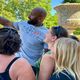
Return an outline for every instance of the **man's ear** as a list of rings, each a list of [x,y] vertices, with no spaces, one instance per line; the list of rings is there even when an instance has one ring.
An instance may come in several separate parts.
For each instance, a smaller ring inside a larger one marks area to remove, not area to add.
[[[52,42],[54,42],[57,38],[57,36],[53,36],[52,38]]]

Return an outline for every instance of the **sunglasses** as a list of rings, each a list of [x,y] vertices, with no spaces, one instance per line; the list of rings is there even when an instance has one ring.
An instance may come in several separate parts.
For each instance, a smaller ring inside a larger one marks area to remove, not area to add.
[[[51,31],[52,35],[56,35],[58,37],[61,31],[61,28],[63,27],[59,26],[55,26],[57,27],[52,27],[52,33]]]

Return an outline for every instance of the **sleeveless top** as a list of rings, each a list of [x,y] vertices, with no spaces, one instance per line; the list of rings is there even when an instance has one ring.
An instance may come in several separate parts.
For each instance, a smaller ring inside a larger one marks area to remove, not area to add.
[[[76,80],[75,77],[68,71],[64,70],[60,72],[55,72],[50,78],[49,80]]]
[[[0,73],[0,80],[11,80],[10,76],[9,75],[9,70],[11,66],[19,57],[15,57],[9,64],[6,69],[5,71],[6,72]]]

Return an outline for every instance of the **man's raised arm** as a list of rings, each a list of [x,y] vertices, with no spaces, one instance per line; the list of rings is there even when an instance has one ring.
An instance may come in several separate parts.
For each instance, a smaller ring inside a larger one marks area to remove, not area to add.
[[[14,28],[14,27],[11,21],[8,20],[2,17],[0,17],[0,24],[2,24],[4,26],[9,26]]]

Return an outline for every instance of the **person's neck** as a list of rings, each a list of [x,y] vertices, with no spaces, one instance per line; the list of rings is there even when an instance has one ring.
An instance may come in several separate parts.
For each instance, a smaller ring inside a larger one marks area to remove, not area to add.
[[[3,60],[11,58],[14,58],[16,56],[14,55],[9,55],[11,56],[7,55],[0,54],[0,61]]]
[[[28,23],[33,25],[36,26],[42,26],[44,24],[37,22],[35,22],[28,20]]]
[[[48,43],[48,47],[51,51],[52,50],[54,43],[52,42],[50,43]]]

